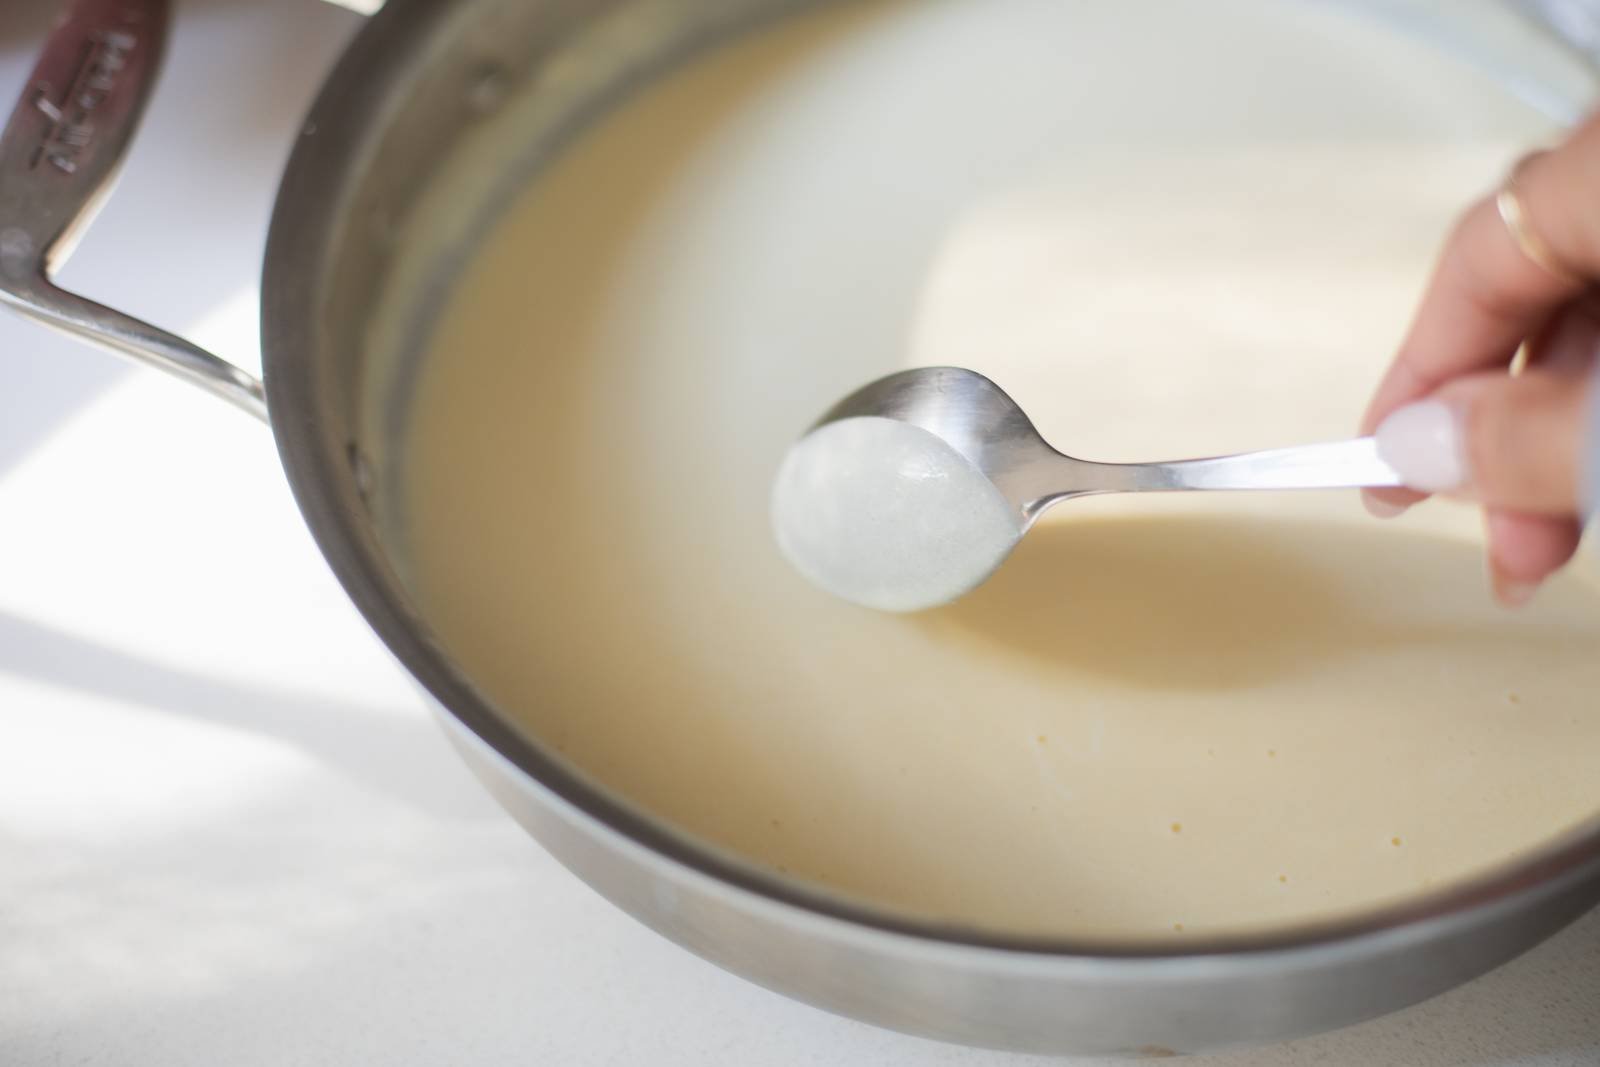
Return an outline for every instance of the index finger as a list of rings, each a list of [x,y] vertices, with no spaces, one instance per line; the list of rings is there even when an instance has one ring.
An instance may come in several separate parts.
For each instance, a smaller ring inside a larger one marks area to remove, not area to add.
[[[1363,432],[1370,432],[1394,409],[1427,395],[1454,376],[1508,364],[1518,347],[1555,310],[1578,295],[1585,286],[1570,276],[1593,277],[1600,241],[1600,213],[1582,193],[1600,172],[1600,117],[1592,117],[1560,148],[1530,159],[1516,175],[1524,228],[1544,244],[1567,278],[1553,272],[1529,257],[1500,216],[1493,195],[1476,202],[1461,219],[1449,238],[1406,338],[1363,418]]]

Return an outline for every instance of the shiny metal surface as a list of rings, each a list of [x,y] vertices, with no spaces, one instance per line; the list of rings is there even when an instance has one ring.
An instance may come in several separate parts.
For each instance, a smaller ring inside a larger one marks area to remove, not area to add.
[[[454,254],[432,260],[442,286],[499,207],[605,107],[664,67],[732,32],[813,4],[787,0],[391,0],[360,34],[327,82],[305,126],[285,175],[269,238],[263,287],[263,346],[271,422],[296,498],[329,563],[369,622],[433,698],[450,737],[491,792],[554,855],[617,905],[691,950],[772,989],[872,1023],[952,1041],[1032,1051],[1162,1055],[1283,1039],[1358,1021],[1429,997],[1511,958],[1600,901],[1600,818],[1522,860],[1477,881],[1349,919],[1262,936],[1187,940],[1180,946],[1009,938],[876,912],[753,868],[620,803],[486,701],[432,635],[398,575],[393,536],[378,519],[398,454],[391,441],[406,371],[371,343],[373,316],[386,276],[406,253],[397,236],[435,169],[511,89],[539,95],[542,108],[525,130],[518,161],[490,183]],[[166,363],[169,352],[158,344],[144,353]],[[89,317],[85,333],[106,325]]]
[[[1044,440],[1020,406],[988,377],[965,368],[935,367],[901,371],[865,385],[833,406],[816,425],[857,417],[891,418],[921,427],[943,439],[986,475],[1029,525],[1052,506],[1070,498],[1106,493],[1206,490],[1280,490],[1399,486],[1399,476],[1379,456],[1371,437],[1218,457],[1157,463],[1109,464],[1074,458],[1057,451]]]
[[[84,0],[68,7],[58,20],[0,141],[0,299],[22,314],[110,350],[177,375],[264,419],[265,403],[262,385],[249,375],[171,333],[53,285],[49,275],[63,264],[111,185],[155,81],[168,27],[167,0]]]

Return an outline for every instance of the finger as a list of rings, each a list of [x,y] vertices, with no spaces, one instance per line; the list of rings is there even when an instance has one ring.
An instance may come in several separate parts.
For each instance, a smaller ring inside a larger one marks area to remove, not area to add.
[[[1491,510],[1487,515],[1490,577],[1496,597],[1508,607],[1519,607],[1527,603],[1547,578],[1569,562],[1577,550],[1582,536],[1582,527],[1576,519],[1532,514],[1506,510]]]
[[[1582,286],[1552,272],[1530,258],[1504,223],[1492,197],[1479,201],[1461,218],[1447,242],[1415,318],[1395,360],[1377,390],[1362,421],[1363,432],[1370,433],[1396,409],[1424,397],[1449,378],[1476,370],[1508,365],[1518,346],[1556,309],[1574,297]],[[1518,174],[1518,196],[1528,231],[1537,235],[1565,273],[1591,278],[1600,272],[1600,199],[1587,195],[1600,179],[1600,115],[1598,111],[1558,149],[1527,161]],[[1382,515],[1394,515],[1422,499],[1424,494],[1395,490],[1369,490],[1362,495],[1370,511]]]
[[[1515,608],[1528,604],[1544,581],[1572,559],[1584,533],[1578,520],[1490,508],[1486,513],[1489,569],[1494,596],[1505,606]],[[1541,331],[1537,339],[1530,344],[1529,364],[1546,373],[1570,379],[1591,372],[1600,340],[1600,319],[1589,304],[1579,301],[1556,315]]]
[[[1559,311],[1541,330],[1536,339],[1530,343],[1529,366],[1570,379],[1588,373],[1593,366],[1600,348],[1600,313],[1589,300],[1580,300]]]
[[[1515,378],[1488,372],[1454,380],[1428,399],[1394,411],[1377,430],[1378,451],[1410,487],[1422,492],[1451,492],[1476,498],[1489,507],[1562,517],[1576,516],[1579,508],[1579,468],[1591,380],[1576,381],[1561,373],[1536,368]]]
[[[1579,301],[1560,311],[1541,327],[1535,339],[1530,344],[1529,364],[1542,372],[1560,376],[1568,380],[1589,372],[1595,363],[1597,349],[1600,349],[1600,314],[1586,302]],[[1369,512],[1380,518],[1395,517],[1425,498],[1426,494],[1406,489],[1373,489],[1364,491],[1363,501]]]
[[[1600,275],[1600,202],[1591,194],[1600,178],[1600,115],[1597,111],[1558,148],[1529,159],[1517,172],[1517,189],[1525,229],[1543,245],[1565,278],[1534,261],[1518,242],[1500,216],[1493,197],[1486,197],[1473,205],[1452,232],[1400,352],[1370,405],[1364,425],[1369,431],[1397,407],[1432,391],[1449,377],[1506,363],[1521,341],[1533,333],[1546,316],[1583,290],[1581,279]]]
[[[1495,366],[1509,366],[1517,348],[1550,312],[1552,306],[1568,296],[1557,279],[1527,259],[1501,221],[1491,199],[1477,203],[1459,223],[1450,238],[1414,322],[1396,358],[1375,393],[1362,422],[1362,433],[1371,433],[1394,410],[1427,395],[1453,374]],[[1395,517],[1424,499],[1428,494],[1407,489],[1367,489],[1361,496],[1368,511],[1379,518]]]
[[[1557,305],[1572,295],[1560,282],[1526,259],[1498,217],[1492,201],[1485,199],[1474,205],[1452,233],[1410,329],[1394,361],[1374,395],[1361,425],[1369,433],[1394,409],[1430,393],[1451,377],[1477,370],[1507,366],[1519,345]]]

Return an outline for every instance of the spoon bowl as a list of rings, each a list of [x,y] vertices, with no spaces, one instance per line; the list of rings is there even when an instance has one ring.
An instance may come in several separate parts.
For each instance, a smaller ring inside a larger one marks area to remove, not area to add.
[[[922,428],[945,442],[978,470],[1016,510],[1025,530],[1052,504],[1075,495],[1105,491],[1095,480],[1096,469],[1107,465],[1082,461],[1062,454],[1047,443],[1019,404],[991,379],[977,372],[959,367],[934,367],[900,371],[869,383],[838,402],[807,433],[843,419],[875,417],[891,419]]]

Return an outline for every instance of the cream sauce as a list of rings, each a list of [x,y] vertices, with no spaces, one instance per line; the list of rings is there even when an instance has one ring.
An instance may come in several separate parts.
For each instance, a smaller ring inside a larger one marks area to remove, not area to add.
[[[817,413],[864,381],[907,365],[967,365],[1006,383],[1051,441],[1072,454],[1128,461],[1215,453],[1344,436],[1399,335],[1449,217],[1548,125],[1479,72],[1330,4],[951,1],[860,5],[807,17],[717,52],[621,107],[529,190],[483,247],[439,325],[417,394],[407,456],[409,570],[428,617],[467,670],[509,715],[623,798],[753,862],[897,911],[1008,931],[1147,937],[1272,926],[1359,909],[1483,871],[1600,811],[1600,598],[1583,576],[1564,577],[1523,616],[1497,612],[1484,591],[1475,519],[1466,509],[1434,504],[1390,527],[1367,521],[1350,493],[1093,500],[1061,506],[984,587],[955,605],[920,616],[882,616],[818,592],[784,565],[767,527],[768,488],[787,446]]]

